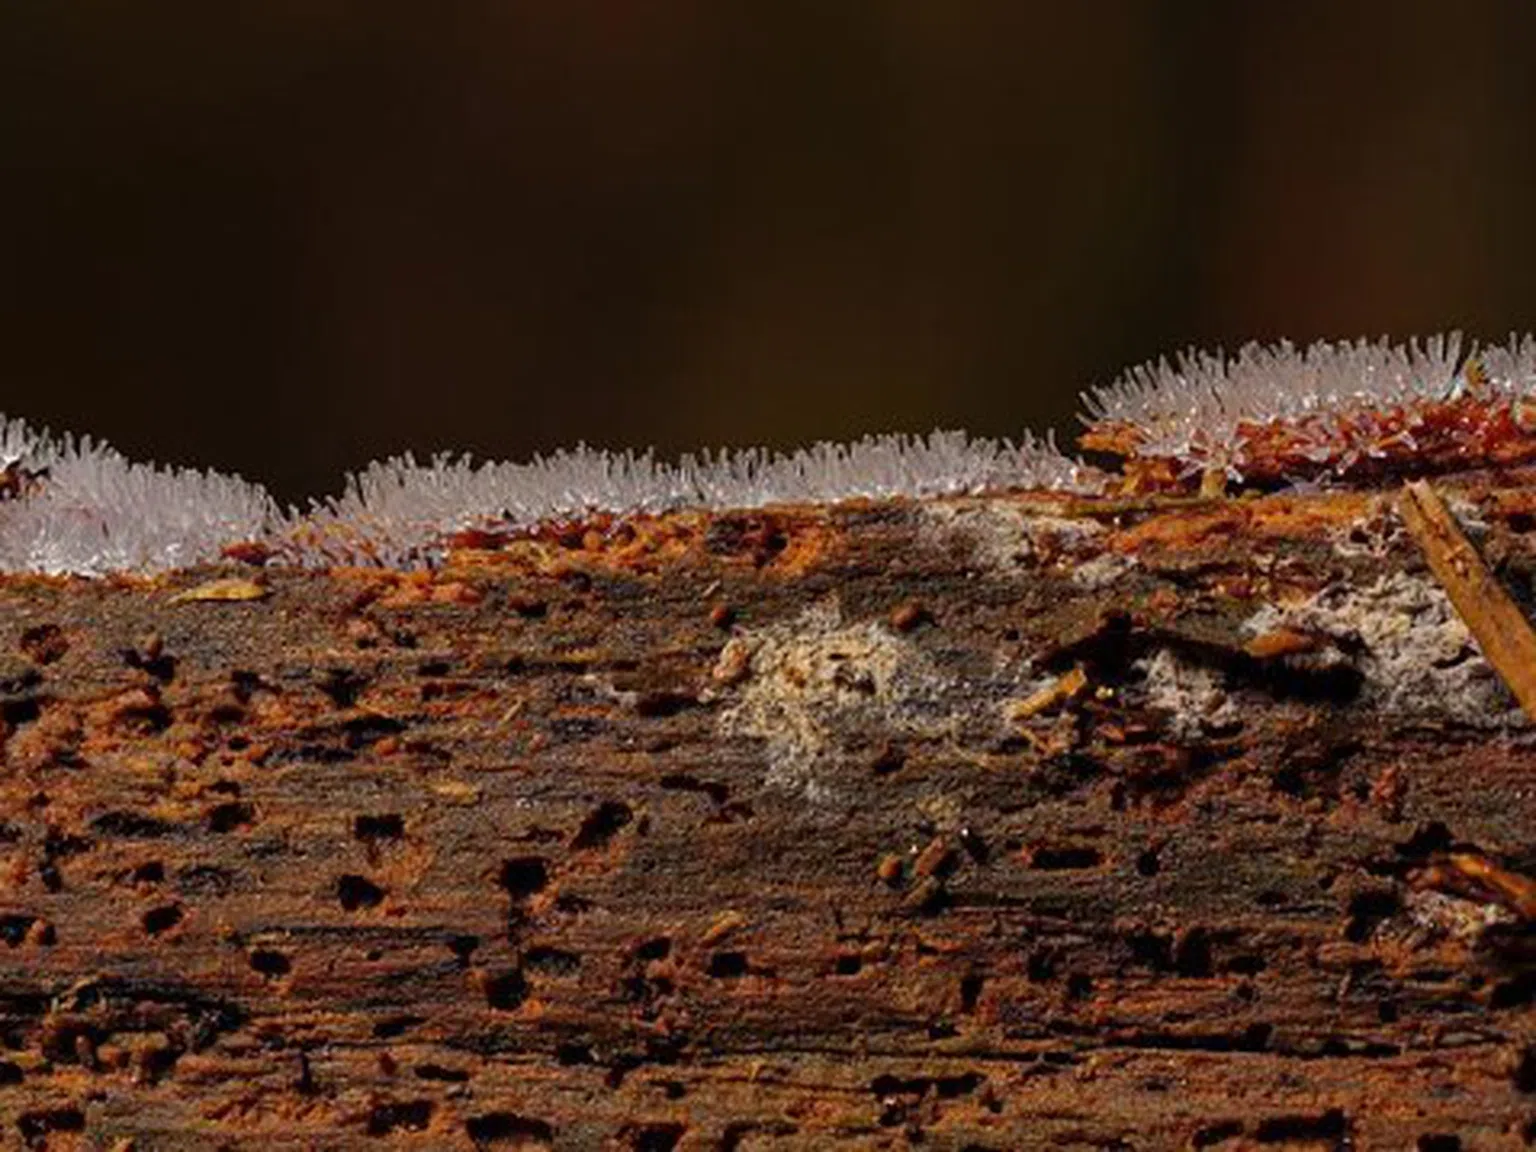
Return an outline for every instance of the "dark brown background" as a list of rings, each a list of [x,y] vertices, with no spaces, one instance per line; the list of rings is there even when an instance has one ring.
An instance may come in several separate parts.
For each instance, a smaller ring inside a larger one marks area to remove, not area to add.
[[[285,498],[335,489],[341,470],[407,447],[518,457],[581,440],[607,445],[775,444],[940,425],[1008,435],[1027,425],[1071,429],[1076,390],[1181,345],[1462,328],[1488,337],[1536,326],[1536,6],[1529,3],[1027,4],[1023,0],[723,3],[719,0],[602,0],[468,5],[264,0],[247,4],[6,4],[0,37],[0,411],[106,436],[131,455],[212,464],[267,481]]]

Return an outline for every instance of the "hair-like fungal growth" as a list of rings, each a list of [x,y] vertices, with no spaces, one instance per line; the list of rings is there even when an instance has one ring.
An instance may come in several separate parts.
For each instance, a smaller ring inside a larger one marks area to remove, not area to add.
[[[230,475],[133,463],[105,444],[37,431],[21,421],[0,416],[0,571],[99,576],[115,572],[150,573],[219,560],[228,544],[263,538],[278,521],[278,510],[263,488]]]
[[[1052,490],[1088,497],[1142,489],[1182,490],[1197,476],[1204,490],[1232,481],[1261,487],[1296,482],[1344,482],[1536,462],[1536,340],[1529,336],[1463,354],[1459,333],[1400,344],[1379,341],[1244,346],[1235,356],[1195,351],[1133,369],[1116,383],[1087,393],[1083,447],[1123,457],[1120,483],[1027,432],[1020,442],[971,438],[961,432],[871,436],[850,444],[822,443],[786,454],[757,449],[701,453],[665,463],[651,454],[578,448],[519,464],[440,455],[420,464],[410,455],[375,463],[347,478],[343,494],[283,514],[261,486],[222,474],[133,463],[105,444],[42,432],[0,415],[0,572],[59,574],[152,573],[230,558],[309,566],[368,564],[405,568],[433,564],[465,537],[499,537],[558,521],[674,511],[748,509],[767,505]]]
[[[1480,465],[1512,465],[1536,460],[1536,342],[1529,336],[1463,355],[1459,332],[1399,345],[1387,341],[1317,342],[1301,350],[1289,343],[1245,345],[1235,356],[1195,351],[1132,369],[1116,383],[1084,394],[1088,427],[1080,442],[1083,448],[1121,455],[1133,486],[1179,486],[1194,476],[1214,473],[1233,481],[1269,486],[1297,480],[1355,480],[1448,471]]]
[[[1095,472],[1028,433],[1019,444],[938,431],[926,437],[872,436],[846,446],[826,443],[784,455],[757,449],[686,456],[676,463],[658,462],[650,453],[612,452],[580,447],[522,464],[437,456],[425,465],[408,456],[379,462],[348,478],[343,495],[282,515],[264,489],[234,476],[132,463],[108,445],[35,431],[21,421],[0,418],[0,571],[61,575],[148,574],[238,556],[306,566],[350,564],[414,567],[439,561],[459,532],[524,530],[549,521],[605,514],[648,514],[687,508],[734,509],[781,503],[912,497],[1014,490],[1098,491]]]
[[[610,452],[582,446],[521,464],[439,456],[422,465],[409,455],[373,464],[348,479],[344,493],[291,520],[283,534],[298,547],[284,547],[283,554],[306,564],[371,563],[403,568],[438,559],[456,534],[468,531],[502,531],[605,513],[652,514],[683,509],[746,509],[786,503],[829,503],[864,498],[919,497],[1024,490],[1099,491],[1098,473],[1061,453],[1049,436],[1043,441],[1027,433],[1020,443],[971,438],[962,432],[937,431],[925,437],[870,436],[850,444],[821,443],[783,455],[760,449],[686,455],[676,463],[658,462],[651,453]]]

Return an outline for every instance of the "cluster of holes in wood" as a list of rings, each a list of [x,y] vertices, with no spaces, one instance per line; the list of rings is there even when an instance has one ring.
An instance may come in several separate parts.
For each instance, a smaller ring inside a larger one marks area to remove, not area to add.
[[[1188,978],[1212,975],[1211,939],[1202,929],[1179,934],[1148,931],[1128,933],[1124,941],[1133,963]],[[1260,1144],[1331,1138],[1348,1130],[1342,1113],[1335,1110],[1320,1115],[1271,1118],[1247,1127],[1240,1121],[1226,1121],[1197,1132],[1194,1144],[1204,1148],[1248,1133]],[[515,1010],[529,994],[525,970],[566,975],[581,963],[577,955],[548,947],[526,950],[516,968],[490,974],[483,984],[489,1007]],[[907,1107],[899,1100],[935,1094],[940,1098],[973,1092],[986,1078],[974,1073],[957,1077],[914,1080],[880,1077],[871,1090],[899,1101],[882,1112],[882,1123],[904,1123]],[[554,1134],[546,1122],[502,1111],[469,1119],[467,1133],[477,1142],[550,1143]],[[1361,943],[1402,906],[1394,888],[1359,892],[1348,900],[1345,939]],[[568,842],[572,851],[600,850],[635,818],[628,804],[603,800],[587,815]],[[550,883],[550,861],[539,856],[505,860],[498,880],[514,905],[509,920],[514,931],[520,906]],[[1304,800],[1316,794],[1318,781],[1333,779],[1352,747],[1312,764],[1299,756],[1273,777],[1274,789]],[[1099,848],[1080,844],[1042,844],[1023,853],[1032,868],[1044,871],[1094,870],[1107,862]],[[369,1115],[368,1132],[376,1135],[427,1128],[434,1106],[425,1100],[381,1104]],[[91,822],[97,835],[150,840],[178,832],[176,826],[141,814],[115,810]],[[336,900],[349,913],[379,906],[387,893],[366,875],[351,872],[335,878]],[[662,788],[703,794],[725,818],[751,816],[750,807],[730,805],[727,786],[677,773],[661,780]],[[229,834],[257,823],[258,814],[251,804],[232,798],[207,810],[204,826],[213,834]],[[352,834],[371,848],[404,836],[404,821],[398,813],[356,815]],[[318,688],[340,708],[354,707],[368,680],[348,669],[332,669]],[[342,730],[344,751],[353,751],[401,729],[399,723],[378,717],[348,721]],[[26,1113],[20,1122],[24,1136],[79,1130],[84,1120],[77,1110]],[[175,658],[151,646],[124,650],[124,662],[163,683],[177,673]],[[59,658],[67,647],[58,628],[48,626],[25,633],[22,644],[41,664]],[[724,948],[708,955],[707,975],[724,980],[740,978],[753,970],[745,952]],[[632,1148],[673,1148],[683,1133],[680,1125],[659,1124],[632,1129]],[[278,950],[258,947],[248,954],[251,969],[274,980],[291,972],[291,960]],[[151,695],[150,702],[125,710],[125,721],[158,732],[169,726],[171,714]],[[175,927],[185,916],[179,903],[164,903],[142,913],[144,932],[157,936]],[[5,700],[5,718],[13,727],[38,719],[41,697]],[[1444,827],[1430,826],[1422,844],[1411,845],[1405,854],[1413,860],[1450,846]],[[0,920],[0,939],[13,946],[26,936],[36,918],[9,915]],[[1029,958],[1029,976],[1036,980],[1056,979],[1058,958],[1041,951]],[[975,1011],[986,981],[974,971],[961,982],[962,1011]],[[216,889],[229,885],[228,875],[212,868],[184,871],[180,879]],[[1232,1050],[1258,1050],[1267,1042],[1268,1025],[1258,1025],[1231,1041]],[[657,937],[634,949],[640,963],[667,958],[671,941]],[[1230,957],[1221,970],[1251,975],[1265,969],[1260,955]],[[1160,851],[1148,847],[1135,858],[1135,869],[1143,878],[1159,875]],[[419,1079],[457,1082],[466,1073],[429,1064],[415,1069]],[[244,702],[264,684],[253,673],[234,674],[235,698]],[[1417,1144],[1425,1152],[1443,1152],[1460,1146],[1455,1136],[1427,1134]],[[152,860],[133,870],[134,883],[163,883],[164,866]],[[1536,1086],[1536,1062],[1528,1051],[1514,1078],[1523,1092]],[[1066,973],[1069,999],[1092,995],[1092,981],[1080,973]],[[384,1038],[421,1021],[403,1016],[379,1023],[374,1034]],[[875,760],[879,775],[900,771],[906,757],[891,750]],[[834,962],[837,975],[858,975],[863,959],[847,953]],[[465,963],[479,941],[466,935],[448,942]],[[19,1067],[0,1061],[0,1086],[23,1079]],[[451,671],[444,662],[423,662],[421,675],[440,677]],[[658,977],[655,990],[638,989],[638,999],[671,991]],[[561,1059],[580,1063],[582,1049],[567,1045]],[[60,836],[55,857],[69,855],[71,838]],[[1341,690],[1333,682],[1307,688],[1325,695]],[[448,688],[426,686],[423,699],[446,693]],[[1531,999],[1527,980],[1520,1004]],[[238,797],[239,785],[221,782]],[[1270,893],[1277,907],[1285,897]]]
[[[507,1111],[492,1111],[469,1117],[464,1124],[464,1132],[476,1146],[508,1145],[526,1149],[552,1146],[555,1138],[554,1127],[544,1120]],[[370,1112],[366,1124],[367,1133],[378,1138],[399,1132],[420,1132],[430,1128],[436,1105],[426,1098],[377,1104]],[[672,1121],[626,1123],[618,1133],[621,1146],[634,1152],[668,1152],[677,1147],[688,1129],[685,1124]],[[721,1142],[722,1149],[734,1147],[734,1143]]]
[[[528,994],[524,969],[552,975],[570,974],[581,963],[578,955],[548,946],[525,950],[518,968],[489,974],[484,983],[487,1004],[494,1009],[514,1010]],[[553,1131],[544,1121],[507,1112],[491,1112],[468,1119],[465,1131],[477,1144],[513,1143],[530,1147],[553,1141]],[[568,842],[572,851],[599,851],[635,818],[631,807],[618,801],[602,801],[586,817]],[[182,827],[146,814],[117,809],[91,821],[96,836],[132,840],[152,840],[182,835]],[[429,1126],[434,1105],[425,1099],[382,1103],[369,1112],[365,1130],[373,1135],[419,1130]],[[541,857],[506,860],[499,879],[516,907],[550,883],[550,863]],[[85,1113],[73,1108],[26,1112],[18,1120],[18,1130],[28,1146],[42,1146],[49,1133],[82,1131]],[[385,717],[343,724],[341,748],[303,747],[298,755],[333,761],[399,729]],[[376,908],[388,893],[362,873],[344,873],[335,879],[335,897],[345,912]],[[367,813],[354,816],[352,835],[371,850],[405,835],[405,822],[399,813]],[[205,828],[222,836],[252,826],[259,818],[254,806],[236,798],[215,803],[205,815]],[[162,684],[175,678],[177,661],[155,643],[123,650],[124,662]],[[232,702],[214,708],[216,722],[231,724],[241,721],[253,693],[271,688],[256,673],[236,672],[231,679]],[[683,1125],[661,1122],[630,1126],[624,1134],[629,1147],[645,1150],[673,1148],[683,1135]],[[354,707],[368,680],[348,670],[332,669],[317,686],[338,708]],[[140,734],[164,731],[174,719],[152,692],[147,703],[134,703],[118,718]],[[201,865],[181,869],[177,878],[184,892],[227,892],[233,878],[224,869]],[[27,632],[23,645],[40,663],[59,659],[68,648],[60,628],[49,626]],[[254,947],[247,954],[251,969],[270,980],[291,974],[293,961],[278,948]],[[149,907],[139,919],[151,937],[170,931],[186,917],[179,901]],[[13,727],[36,721],[45,702],[40,696],[5,700],[6,719]],[[15,948],[31,931],[37,917],[10,913],[0,920],[0,939]],[[166,882],[166,868],[160,860],[147,860],[130,869],[126,877],[131,884],[152,887]],[[49,860],[90,851],[93,843],[84,837],[50,833]],[[723,787],[678,776],[664,786],[703,793],[720,809],[726,808],[728,793]],[[418,1079],[458,1083],[468,1079],[468,1072],[428,1063],[414,1069]],[[378,1022],[374,1032],[380,1039],[398,1035],[421,1020],[403,1015]],[[464,964],[478,945],[478,937],[453,935],[446,944]],[[0,1087],[25,1081],[20,1065],[0,1060]],[[446,675],[447,665],[423,663],[422,675]],[[213,788],[239,796],[239,785],[221,780]],[[751,813],[742,805],[735,817]],[[731,967],[729,954],[720,964]]]
[[[207,1050],[219,1037],[242,1026],[247,1018],[237,1005],[209,997],[196,990],[163,980],[99,979],[78,982],[63,994],[10,992],[5,998],[3,1043],[8,1050],[25,1046],[24,1031],[36,1030],[44,1075],[62,1064],[92,1071],[114,1068],[130,1071],[137,1083],[154,1084],[169,1076],[184,1053]],[[22,1144],[30,1148],[48,1147],[50,1134],[83,1131],[88,1116],[79,1106],[21,1109],[0,1094],[0,1114],[14,1119]],[[0,1059],[0,1090],[24,1084],[31,1073],[12,1061]],[[122,1043],[123,1038],[140,1038],[153,1036],[153,1043]]]
[[[1196,1149],[1212,1148],[1249,1135],[1255,1144],[1335,1143],[1346,1138],[1351,1125],[1342,1109],[1329,1109],[1317,1114],[1287,1114],[1264,1118],[1251,1124],[1239,1119],[1219,1120],[1194,1130],[1190,1145]],[[873,1079],[868,1089],[882,1105],[878,1123],[886,1128],[909,1125],[924,1099],[953,1099],[974,1094],[987,1085],[987,1077],[974,1071],[950,1076],[900,1077],[886,1073]],[[543,1120],[506,1111],[494,1111],[469,1117],[464,1124],[466,1134],[478,1147],[503,1143],[526,1147],[552,1146],[556,1134],[552,1125]],[[429,1098],[379,1103],[367,1114],[366,1133],[374,1138],[429,1129],[436,1107]],[[48,1134],[84,1131],[85,1113],[76,1107],[23,1111],[15,1125],[26,1147],[46,1147]],[[679,1121],[628,1124],[619,1132],[625,1147],[640,1152],[665,1152],[676,1147],[688,1129]],[[1417,1137],[1416,1152],[1460,1152],[1461,1138],[1450,1133],[1427,1132]],[[717,1146],[724,1152],[761,1125],[738,1121],[727,1128]],[[1000,1113],[1003,1104],[997,1095],[983,1091],[983,1104],[991,1111]],[[971,1143],[970,1152],[984,1152],[985,1146]]]
[[[1341,1109],[1329,1109],[1314,1115],[1281,1115],[1260,1120],[1253,1127],[1252,1135],[1254,1142],[1261,1144],[1278,1144],[1328,1142],[1332,1145],[1346,1136],[1349,1130],[1349,1121]],[[1195,1132],[1191,1143],[1197,1148],[1214,1147],[1248,1133],[1248,1126],[1242,1121],[1230,1118],[1201,1128]]]
[[[1316,1115],[1284,1115],[1263,1119],[1250,1126],[1242,1120],[1228,1119],[1203,1126],[1194,1133],[1191,1142],[1195,1149],[1213,1148],[1250,1134],[1255,1144],[1306,1144],[1311,1146],[1321,1142],[1333,1147],[1345,1147],[1350,1125],[1346,1116],[1340,1109],[1330,1109]],[[1461,1152],[1463,1144],[1459,1136],[1451,1133],[1427,1132],[1418,1136],[1414,1144],[1415,1152]]]

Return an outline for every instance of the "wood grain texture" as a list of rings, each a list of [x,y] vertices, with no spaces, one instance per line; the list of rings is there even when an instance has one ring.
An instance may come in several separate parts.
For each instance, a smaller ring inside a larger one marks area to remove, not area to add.
[[[458,554],[436,574],[231,569],[99,582],[10,577],[0,583],[0,1117],[6,1142],[28,1148],[558,1148],[562,1149],[1523,1148],[1536,1136],[1536,954],[1520,883],[1536,873],[1536,739],[1456,623],[1387,496],[1353,495],[1146,503],[1111,514],[1063,499],[989,498],[606,521]],[[1479,545],[1518,600],[1536,576],[1532,489],[1486,479],[1455,488],[1486,522]],[[262,585],[243,600],[184,595],[230,576]]]

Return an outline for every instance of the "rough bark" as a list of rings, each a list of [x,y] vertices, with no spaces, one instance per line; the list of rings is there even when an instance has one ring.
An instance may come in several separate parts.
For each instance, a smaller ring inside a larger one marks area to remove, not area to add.
[[[814,1149],[818,1148],[1516,1148],[1536,1139],[1536,974],[1524,877],[1536,873],[1536,743],[1491,671],[1464,643],[1386,496],[1334,495],[1096,507],[1023,497],[681,515],[560,531],[457,555],[439,572],[188,571],[155,581],[0,581],[0,862],[0,1111],[6,1140],[29,1147]],[[1527,602],[1536,566],[1532,489],[1482,480],[1461,490],[1501,580]]]

